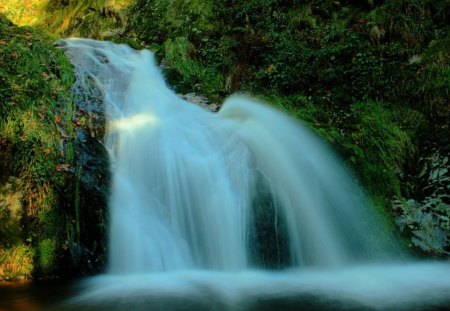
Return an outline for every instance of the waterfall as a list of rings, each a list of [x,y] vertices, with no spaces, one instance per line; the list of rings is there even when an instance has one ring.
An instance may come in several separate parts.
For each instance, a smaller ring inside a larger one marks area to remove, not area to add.
[[[108,122],[105,143],[112,159],[113,182],[110,203],[110,253],[109,272],[114,273],[136,273],[194,268],[230,271],[248,269],[260,254],[252,248],[264,248],[257,244],[273,242],[250,237],[259,234],[252,229],[260,214],[267,213],[275,215],[266,225],[269,234],[276,235],[278,224],[284,228],[285,236],[277,235],[275,243],[286,245],[284,253],[290,266],[343,266],[361,259],[372,260],[392,256],[393,248],[389,244],[389,234],[377,217],[361,191],[325,144],[303,125],[271,107],[242,96],[234,96],[226,100],[219,113],[215,114],[183,100],[167,87],[151,52],[134,50],[126,46],[83,39],[66,40],[68,52],[80,77],[93,79],[103,94],[105,110]],[[255,204],[264,204],[258,198],[265,192],[266,207],[255,208]]]
[[[157,304],[162,295],[169,302],[159,309],[170,309],[173,302],[167,295],[192,297],[195,288],[202,292],[208,287],[211,296],[225,303],[227,311],[238,304],[237,310],[244,310],[238,299],[258,301],[258,297],[295,296],[313,293],[330,297],[340,297],[372,307],[382,304],[392,306],[409,306],[431,291],[442,300],[450,287],[450,282],[438,280],[438,276],[450,271],[448,265],[403,265],[383,267],[386,263],[406,258],[382,219],[375,211],[351,175],[322,140],[304,125],[270,106],[238,94],[227,99],[217,114],[183,100],[167,86],[151,52],[146,50],[136,51],[127,46],[85,39],[64,39],[66,51],[75,67],[77,79],[94,81],[102,93],[107,125],[104,142],[109,152],[113,177],[109,202],[110,220],[108,272],[104,277],[98,277],[83,299],[135,297],[140,293]],[[174,310],[186,310],[184,299]],[[276,274],[268,268],[284,268]],[[427,290],[416,283],[427,284]],[[118,307],[112,301],[109,307]],[[145,299],[142,309],[149,303]],[[208,305],[204,310],[216,308]]]

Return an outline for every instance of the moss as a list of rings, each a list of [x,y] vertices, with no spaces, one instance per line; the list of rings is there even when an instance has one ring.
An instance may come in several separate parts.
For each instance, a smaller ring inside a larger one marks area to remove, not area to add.
[[[414,148],[413,148],[408,134],[401,130],[398,125],[394,122],[391,112],[386,106],[378,102],[363,102],[357,104],[352,107],[352,113],[356,120],[353,131],[350,133],[351,145],[346,142],[343,144],[348,146],[353,152],[353,156],[351,159],[355,166],[361,168],[361,175],[369,190],[377,194],[382,194],[388,198],[394,195],[400,195],[400,185],[402,168],[406,160],[414,154]]]
[[[36,264],[39,268],[43,274],[47,274],[53,272],[55,266],[57,254],[56,253],[56,240],[48,238],[43,240],[38,244],[36,255],[37,262]]]
[[[2,157],[0,176],[0,190],[6,186],[5,182],[14,176],[19,180],[22,197],[20,226],[21,230],[13,235],[11,230],[0,230],[0,248],[0,252],[10,253],[16,245],[24,242],[34,255],[34,265],[24,277],[32,276],[37,278],[86,274],[103,265],[104,243],[105,201],[108,173],[107,154],[98,139],[104,135],[104,122],[99,105],[94,112],[80,108],[80,98],[72,95],[75,80],[72,66],[62,51],[53,46],[53,38],[44,31],[28,27],[17,27],[1,15],[0,22],[0,86],[1,92],[0,119],[0,153]],[[0,226],[15,229],[17,224],[10,226],[11,218],[0,195],[2,210]],[[86,98],[86,104],[95,106]]]
[[[46,217],[58,204],[60,188],[64,185],[66,172],[59,169],[62,165],[71,164],[64,154],[63,145],[66,139],[64,126],[59,120],[60,111],[70,100],[67,93],[74,80],[71,66],[62,52],[53,47],[52,39],[43,32],[27,27],[18,27],[10,23],[4,16],[0,16],[0,87],[1,91],[0,120],[1,155],[8,161],[2,161],[0,182],[13,176],[19,178],[22,197],[21,225],[23,229],[20,237],[25,240],[30,239],[33,243],[26,246],[30,253],[35,246],[39,249],[39,242],[59,230],[55,226],[54,218]],[[31,263],[24,268],[16,273],[28,277],[33,268]],[[1,245],[2,251],[8,254],[17,254],[16,246],[8,247]],[[39,269],[39,260],[34,268]],[[26,253],[21,249],[21,255]]]
[[[0,186],[0,247],[10,246],[20,242],[22,230],[21,231],[22,195],[20,191],[20,180],[14,178],[10,178],[1,185]]]

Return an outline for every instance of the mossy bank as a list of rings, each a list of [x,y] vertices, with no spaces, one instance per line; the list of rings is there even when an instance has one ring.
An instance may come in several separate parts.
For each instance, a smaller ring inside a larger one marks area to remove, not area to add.
[[[53,46],[53,38],[46,33],[29,27],[17,27],[3,15],[0,15],[0,279],[54,277],[88,272],[101,264],[90,263],[88,261],[101,260],[103,244],[101,221],[102,205],[95,205],[95,202],[87,202],[89,191],[82,192],[84,184],[82,179],[83,169],[78,158],[84,154],[78,145],[77,127],[83,127],[77,123],[77,112],[73,103],[73,97],[69,91],[75,80],[71,65],[62,52]],[[95,229],[88,240],[81,232],[89,225],[89,219],[96,222]],[[88,204],[94,203],[93,211]]]

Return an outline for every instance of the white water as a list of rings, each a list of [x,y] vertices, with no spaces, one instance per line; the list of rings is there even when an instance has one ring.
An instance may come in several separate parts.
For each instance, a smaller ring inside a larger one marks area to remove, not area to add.
[[[175,295],[186,290],[185,282],[195,283],[230,296],[226,300],[233,304],[235,294],[241,291],[246,295],[267,295],[274,285],[273,296],[283,292],[291,294],[309,292],[309,282],[320,293],[343,293],[342,298],[347,299],[363,290],[360,283],[375,280],[367,299],[361,299],[368,305],[373,304],[372,296],[382,298],[399,291],[404,285],[403,281],[393,283],[391,294],[385,290],[396,270],[408,281],[408,272],[414,271],[416,281],[425,282],[439,293],[450,289],[450,283],[435,278],[441,272],[450,277],[448,265],[425,265],[404,269],[391,265],[384,268],[380,263],[405,257],[395,244],[390,234],[347,172],[323,143],[302,125],[270,107],[241,96],[228,98],[217,115],[182,100],[167,87],[151,53],[147,51],[138,52],[125,46],[89,40],[66,39],[67,49],[80,77],[88,76],[95,80],[102,92],[108,121],[105,142],[112,160],[113,181],[110,202],[110,235],[109,276],[97,279],[95,285],[105,287],[84,297],[117,297],[117,293],[136,292],[137,286],[141,291],[155,294],[161,282]],[[264,242],[258,234],[258,220],[264,212],[270,216],[263,225],[269,228],[270,241],[279,252],[276,256],[262,251]],[[289,266],[303,269],[281,272],[251,272],[255,264],[282,260],[289,262]],[[423,292],[423,287],[408,283],[407,299],[391,299],[403,304],[408,301],[417,304],[417,292]],[[340,284],[346,280],[346,274],[354,286],[351,290],[339,289]],[[359,269],[354,265],[375,261],[377,266]],[[260,260],[268,256],[278,257],[267,260]]]

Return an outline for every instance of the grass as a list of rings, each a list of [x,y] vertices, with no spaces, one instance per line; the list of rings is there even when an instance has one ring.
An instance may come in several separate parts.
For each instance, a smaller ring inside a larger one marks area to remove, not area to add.
[[[0,279],[12,280],[19,279],[29,278],[31,276],[34,267],[33,262],[33,252],[32,248],[23,244],[19,244],[5,250],[0,249]]]

